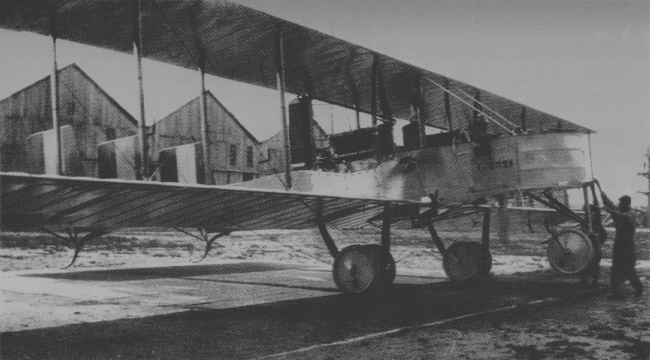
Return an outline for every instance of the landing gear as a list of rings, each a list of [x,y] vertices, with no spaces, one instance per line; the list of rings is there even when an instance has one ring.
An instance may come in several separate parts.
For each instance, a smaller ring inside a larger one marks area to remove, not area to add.
[[[432,223],[428,223],[427,227],[431,235],[433,242],[443,256],[443,268],[447,276],[454,281],[467,281],[485,278],[491,270],[492,264],[492,257],[489,248],[490,208],[485,208],[484,213],[482,231],[482,242],[456,242],[445,248],[444,244],[438,235]],[[461,213],[459,216],[468,215]]]
[[[384,287],[392,285],[395,279],[396,275],[396,266],[395,261],[392,254],[388,253],[388,257],[383,265],[381,260],[382,253],[382,249],[380,245],[376,244],[369,245],[364,245],[365,249],[370,255],[377,263],[379,269],[380,275],[380,281],[379,286]]]
[[[548,260],[553,270],[559,273],[567,275],[577,275],[586,269],[592,261],[595,255],[595,251],[592,242],[586,234],[581,231],[572,229],[567,229],[553,235],[548,244],[547,251]]]
[[[356,294],[369,292],[378,288],[390,286],[394,282],[396,274],[395,262],[390,252],[390,210],[389,205],[385,205],[384,209],[381,240],[381,244],[361,245],[348,246],[341,251],[338,250],[324,223],[319,221],[317,224],[323,239],[330,253],[335,259],[333,267],[333,278],[336,285],[342,292]]]
[[[377,268],[376,263],[362,245],[352,245],[344,249],[336,258],[333,267],[333,276],[335,283],[340,290],[345,293],[361,293],[366,292],[374,288],[378,282],[380,276]]]
[[[593,265],[597,266],[600,259],[600,245],[597,230],[602,228],[600,220],[600,209],[595,190],[594,181],[583,184],[584,207],[585,211],[584,218],[574,212],[568,206],[555,199],[549,188],[541,194],[527,193],[529,197],[545,205],[578,224],[579,229],[569,229],[559,230],[545,222],[545,226],[551,237],[547,242],[547,257],[552,268],[555,272],[565,275],[577,275],[582,273],[589,267]],[[593,204],[589,202],[589,189],[591,189]]]
[[[443,256],[443,267],[447,275],[451,280],[458,281],[466,281],[475,279],[479,277],[483,271],[484,267],[484,259],[478,247],[473,245],[474,244],[481,245],[477,243],[465,242],[456,242],[447,248],[447,250]]]
[[[476,252],[478,252],[481,259],[481,266],[479,276],[486,276],[490,273],[492,266],[492,259],[491,252],[487,249],[481,244],[476,242],[468,242],[470,246],[474,247]]]
[[[333,267],[333,278],[338,288],[345,293],[363,293],[392,284],[395,278],[395,263],[393,257],[389,254],[388,260],[383,267],[380,260],[381,248],[379,245],[351,245],[342,250],[336,258]]]
[[[449,246],[443,256],[443,268],[446,274],[451,280],[458,281],[467,281],[480,279],[488,275],[491,270],[492,264],[492,257],[489,251],[486,251],[480,243],[474,242],[456,242]]]

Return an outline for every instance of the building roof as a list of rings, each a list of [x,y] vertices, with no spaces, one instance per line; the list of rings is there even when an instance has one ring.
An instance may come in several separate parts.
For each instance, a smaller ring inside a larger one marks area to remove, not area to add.
[[[66,71],[73,71],[79,74],[91,84],[104,97],[114,106],[115,106],[122,115],[135,125],[139,122],[129,113],[114,99],[100,87],[98,83],[96,82],[75,63],[69,65],[58,70],[59,75]],[[44,82],[49,83],[50,79],[49,75],[15,92],[4,99],[0,100],[1,103],[14,97],[29,89],[40,85]]]
[[[260,143],[239,121],[208,89],[206,92],[206,97],[207,101],[214,101],[221,109],[225,111],[227,115],[231,118],[238,127],[243,130],[246,135],[256,144]],[[169,114],[161,119],[155,121],[155,123],[165,121],[172,115],[180,111],[186,107],[191,106],[194,102],[198,102],[199,98],[198,96],[192,99]]]

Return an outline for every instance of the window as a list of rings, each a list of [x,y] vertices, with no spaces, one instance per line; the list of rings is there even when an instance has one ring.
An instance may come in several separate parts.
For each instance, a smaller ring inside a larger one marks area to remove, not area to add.
[[[247,149],[247,166],[249,167],[253,167],[254,159],[253,147],[252,146],[248,146]]]
[[[230,165],[233,166],[237,165],[237,145],[233,144],[231,144],[230,147]]]
[[[107,141],[114,140],[116,137],[116,130],[112,128],[107,128],[105,131],[106,139]]]

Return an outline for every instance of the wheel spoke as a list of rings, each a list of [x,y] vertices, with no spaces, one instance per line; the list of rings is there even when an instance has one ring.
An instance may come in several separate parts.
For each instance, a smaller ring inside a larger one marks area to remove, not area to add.
[[[560,232],[548,244],[547,252],[547,256],[552,268],[557,272],[568,275],[574,275],[579,273],[586,268],[595,256],[595,250],[593,245],[587,235],[577,230],[569,229]]]

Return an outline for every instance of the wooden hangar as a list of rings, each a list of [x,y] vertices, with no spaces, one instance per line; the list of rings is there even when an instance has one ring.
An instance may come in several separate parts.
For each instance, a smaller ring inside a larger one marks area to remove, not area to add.
[[[99,143],[135,134],[137,121],[112,98],[75,63],[58,70],[59,116],[64,135],[68,133],[74,134],[63,147],[69,155],[64,162],[64,175],[79,176],[96,177],[98,172],[97,147]],[[53,134],[52,127],[52,112],[50,90],[50,75],[16,92],[7,98],[0,100],[0,126],[3,130],[0,139],[1,171],[40,173],[53,173],[48,156],[54,151],[43,148]],[[77,150],[71,154],[72,147]]]
[[[198,96],[147,128],[150,170],[149,179],[170,182],[227,184],[251,180],[265,174],[282,172],[280,133],[263,142],[258,141],[212,93],[206,91],[206,105],[209,128],[210,165],[211,175],[206,179],[203,169],[200,124],[200,102]],[[58,70],[59,119],[61,127],[63,175],[70,176],[128,179],[135,179],[135,139],[137,121],[75,63]],[[53,140],[50,77],[48,76],[0,101],[0,125],[4,130],[0,142],[1,169],[5,172],[24,172],[36,174],[56,174],[53,162]],[[321,144],[327,139],[324,131],[314,122]]]

